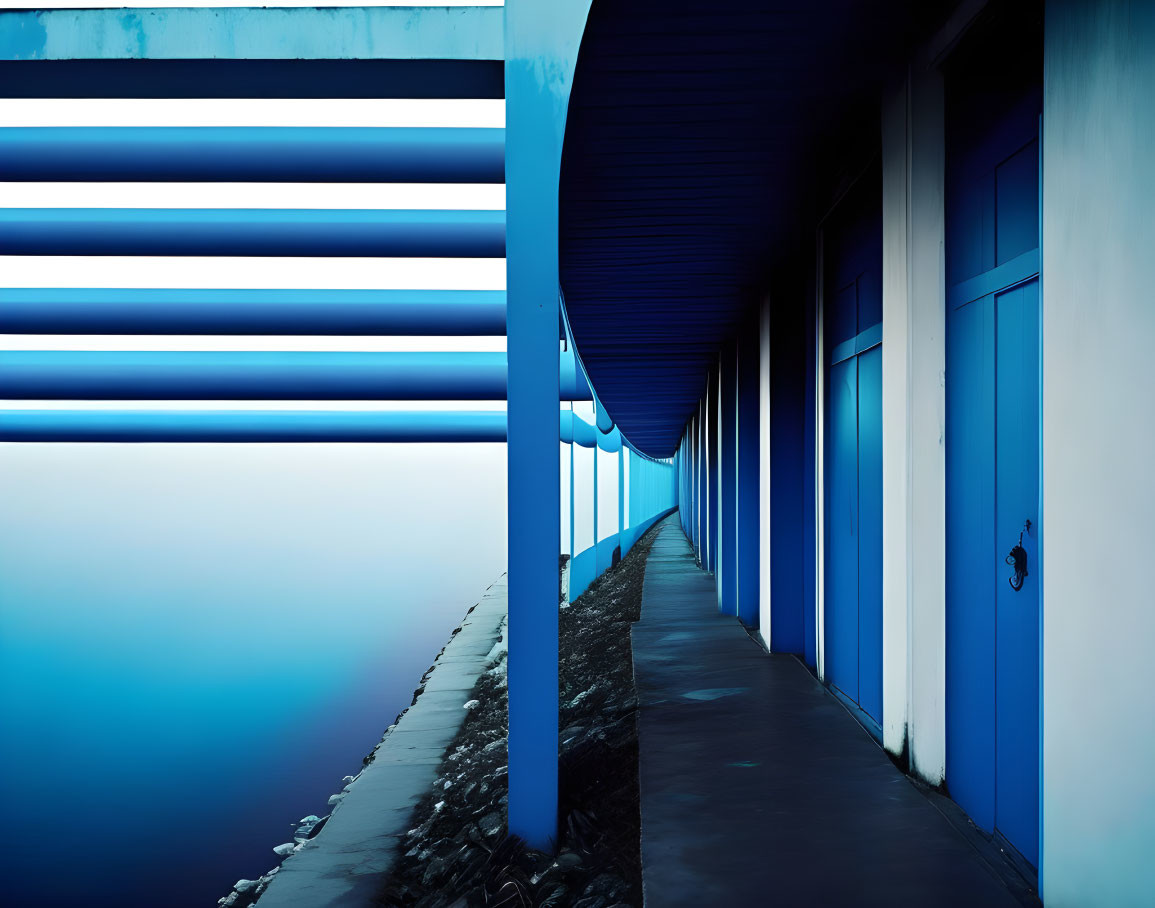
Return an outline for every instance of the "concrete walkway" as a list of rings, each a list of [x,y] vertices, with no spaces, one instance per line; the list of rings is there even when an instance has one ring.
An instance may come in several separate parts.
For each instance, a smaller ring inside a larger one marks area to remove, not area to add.
[[[435,660],[414,703],[388,730],[374,751],[374,758],[344,790],[324,827],[283,862],[256,904],[261,908],[354,908],[378,905],[381,887],[397,856],[399,843],[411,824],[414,807],[432,787],[445,752],[465,719],[464,706],[483,670],[507,644],[498,642],[507,613],[507,581],[504,575],[488,589]]]
[[[641,620],[631,630],[639,698],[640,776],[644,889],[647,906],[882,906],[1017,908],[1020,904],[970,843],[892,763],[869,735],[793,656],[768,656],[732,617],[718,614],[713,578],[699,569],[675,515],[663,522],[646,568]]]

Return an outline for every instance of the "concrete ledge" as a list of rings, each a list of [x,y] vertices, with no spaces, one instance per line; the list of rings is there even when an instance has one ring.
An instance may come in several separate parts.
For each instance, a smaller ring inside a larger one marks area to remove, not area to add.
[[[503,60],[503,7],[192,8],[30,10],[0,13],[0,60],[128,59],[386,59]]]
[[[336,797],[340,799],[318,835],[301,843],[273,874],[258,902],[260,908],[351,908],[374,905],[385,875],[396,858],[398,842],[410,827],[413,808],[434,783],[443,754],[456,735],[467,714],[464,706],[479,676],[505,645],[497,640],[502,635],[507,612],[507,586],[504,574],[471,610],[425,676],[414,704],[387,730],[367,766]]]

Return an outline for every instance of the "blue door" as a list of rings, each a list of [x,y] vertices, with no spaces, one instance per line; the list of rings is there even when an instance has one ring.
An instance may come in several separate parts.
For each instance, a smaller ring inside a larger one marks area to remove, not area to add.
[[[1039,398],[1039,95],[1034,72],[1020,64],[1017,70],[993,72],[991,61],[1001,59],[988,45],[948,73],[946,458],[947,464],[946,782],[951,795],[981,827],[999,834],[1030,862],[1037,865],[1039,818]]]
[[[825,677],[837,692],[861,709],[876,735],[882,720],[881,431],[881,199],[877,175],[863,179],[839,207],[824,231],[824,346],[827,351],[825,418],[825,586],[824,603]]]

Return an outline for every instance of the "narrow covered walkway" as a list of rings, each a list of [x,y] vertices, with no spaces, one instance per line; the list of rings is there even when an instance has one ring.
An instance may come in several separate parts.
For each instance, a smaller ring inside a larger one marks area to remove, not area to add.
[[[640,780],[644,887],[647,906],[821,905],[826,906],[1016,906],[1020,904],[970,843],[898,769],[829,692],[791,655],[767,655],[734,618],[718,613],[714,578],[699,569],[675,515],[663,521],[647,563],[641,619],[631,630],[639,706]]]

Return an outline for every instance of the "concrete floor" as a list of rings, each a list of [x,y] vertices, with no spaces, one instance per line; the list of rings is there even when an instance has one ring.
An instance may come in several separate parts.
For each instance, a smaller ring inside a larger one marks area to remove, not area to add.
[[[640,777],[644,890],[646,906],[898,906],[1012,908],[1022,905],[975,847],[892,762],[829,692],[793,656],[765,654],[732,616],[719,615],[713,578],[699,569],[675,515],[664,521],[647,563],[641,620],[631,630],[639,700]]]

